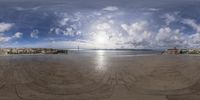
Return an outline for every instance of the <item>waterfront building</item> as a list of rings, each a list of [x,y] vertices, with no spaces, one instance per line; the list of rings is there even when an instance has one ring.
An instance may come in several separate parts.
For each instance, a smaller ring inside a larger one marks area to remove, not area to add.
[[[171,49],[167,49],[166,53],[169,54],[179,54],[180,52],[180,50],[175,47]]]

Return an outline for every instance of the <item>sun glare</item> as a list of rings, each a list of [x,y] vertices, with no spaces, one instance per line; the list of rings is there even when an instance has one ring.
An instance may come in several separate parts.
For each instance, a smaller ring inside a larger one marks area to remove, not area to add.
[[[96,41],[96,43],[100,44],[104,44],[106,40],[107,39],[103,36],[97,36]]]
[[[103,45],[107,43],[108,41],[108,37],[105,32],[99,32],[95,37],[95,43],[99,45]]]

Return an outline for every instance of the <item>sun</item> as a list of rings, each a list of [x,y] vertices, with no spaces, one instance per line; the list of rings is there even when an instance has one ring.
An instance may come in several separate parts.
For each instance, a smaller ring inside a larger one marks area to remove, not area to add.
[[[98,35],[96,38],[96,43],[101,44],[107,43],[106,42],[107,40],[105,36],[102,35]]]
[[[98,32],[94,37],[95,40],[95,44],[102,46],[100,45],[106,45],[107,44],[109,39],[107,34],[105,33],[107,32],[101,31],[103,32]]]
[[[110,43],[110,34],[109,36],[111,29],[112,31],[112,28],[110,24],[106,23],[99,23],[95,25],[93,25],[92,31],[93,29],[92,36],[93,41],[92,41],[94,45],[95,48],[100,48],[102,49],[110,47],[108,46]]]

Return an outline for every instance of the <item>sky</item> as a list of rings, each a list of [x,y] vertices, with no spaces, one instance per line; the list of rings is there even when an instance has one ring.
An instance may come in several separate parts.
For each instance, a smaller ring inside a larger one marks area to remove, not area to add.
[[[77,47],[85,49],[163,49],[176,47],[181,48],[200,48],[200,0],[0,0],[0,47],[4,48],[9,47],[29,47],[60,48],[77,48]]]

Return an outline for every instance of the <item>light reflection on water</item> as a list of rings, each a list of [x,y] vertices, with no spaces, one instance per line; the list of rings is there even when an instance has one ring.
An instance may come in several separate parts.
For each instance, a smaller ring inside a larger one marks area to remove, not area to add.
[[[105,52],[104,50],[99,50],[95,52],[98,54],[96,55],[100,56],[104,56]]]
[[[105,55],[104,56],[105,52],[104,50],[100,50],[96,51],[96,58],[97,64],[96,69],[99,71],[105,71],[107,69],[106,66],[106,59],[105,61],[106,56]]]

